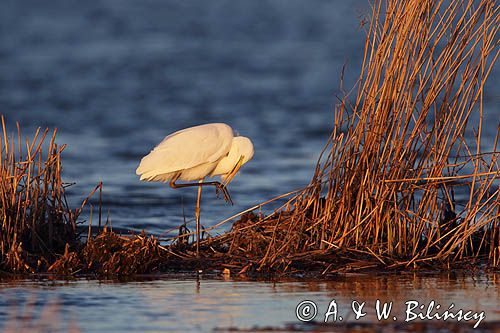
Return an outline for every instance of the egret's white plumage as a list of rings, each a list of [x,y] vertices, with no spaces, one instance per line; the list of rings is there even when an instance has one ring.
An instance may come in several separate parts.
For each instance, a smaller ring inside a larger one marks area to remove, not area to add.
[[[231,127],[222,123],[213,123],[192,127],[178,131],[165,137],[147,156],[143,157],[135,173],[141,176],[141,180],[152,181],[161,181],[165,182],[169,181],[176,175],[180,173],[178,180],[189,181],[198,180],[210,175],[217,165],[220,160],[227,156],[231,148],[234,136]]]
[[[200,230],[199,213],[201,190],[202,186],[212,185],[222,192],[226,201],[232,202],[226,187],[238,171],[240,167],[251,159],[254,153],[253,145],[249,138],[241,136],[234,136],[232,128],[224,123],[213,123],[193,127],[178,131],[165,137],[149,154],[143,157],[136,171],[141,180],[168,182],[174,188],[190,186],[199,186],[196,213],[196,227],[197,253],[199,248],[199,234]],[[221,175],[224,184],[217,182],[203,182],[204,177],[211,177]],[[176,184],[176,180],[189,181],[199,180],[200,183]]]

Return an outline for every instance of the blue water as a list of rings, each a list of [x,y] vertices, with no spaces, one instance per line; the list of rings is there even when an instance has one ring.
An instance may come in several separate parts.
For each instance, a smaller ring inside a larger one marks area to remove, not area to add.
[[[101,179],[104,183],[105,212],[109,209],[113,225],[158,233],[180,224],[183,219],[182,201],[187,220],[192,220],[195,189],[173,190],[162,184],[141,183],[134,173],[139,161],[167,134],[186,127],[209,122],[226,122],[239,132],[253,140],[256,152],[253,160],[244,167],[230,189],[235,204],[232,208],[216,198],[213,191],[205,192],[202,210],[203,222],[208,225],[272,197],[301,187],[309,182],[318,156],[332,128],[333,106],[339,93],[339,77],[343,65],[347,64],[351,70],[345,84],[352,85],[359,69],[364,32],[359,28],[359,16],[368,11],[366,1],[213,1],[119,1],[8,1],[0,14],[0,111],[12,126],[18,120],[27,135],[39,126],[59,129],[59,142],[68,144],[63,163],[65,181],[78,183],[69,190],[71,202],[77,204]]]
[[[5,115],[12,130],[16,121],[20,122],[25,134],[31,134],[37,126],[59,128],[59,143],[69,144],[64,156],[64,180],[78,183],[69,189],[70,201],[76,205],[100,180],[104,182],[105,212],[109,210],[113,225],[158,233],[179,225],[185,216],[191,222],[193,218],[194,189],[173,190],[162,184],[141,183],[135,173],[138,163],[164,136],[179,129],[207,122],[226,122],[239,132],[253,140],[256,152],[253,160],[245,166],[230,188],[235,204],[232,208],[214,197],[213,191],[205,192],[202,210],[203,223],[207,226],[272,197],[301,187],[309,182],[318,156],[332,128],[333,106],[340,94],[339,85],[342,67],[346,65],[344,85],[347,89],[353,85],[358,74],[362,56],[364,31],[358,22],[370,12],[367,0],[341,1],[314,0],[205,1],[117,0],[67,1],[6,0],[0,13],[0,113]],[[494,69],[485,95],[486,119],[484,149],[491,148],[499,119],[496,107],[500,101],[498,68]]]
[[[479,323],[478,331],[488,322],[500,320],[500,305],[498,275],[490,274],[469,278],[459,273],[447,275],[420,274],[378,275],[346,274],[326,282],[251,282],[232,280],[224,280],[162,279],[122,283],[110,281],[79,280],[66,282],[45,280],[38,281],[0,282],[0,328],[4,328],[6,332],[20,332],[22,327],[29,327],[23,332],[57,332],[73,330],[85,332],[208,332],[216,329],[266,327],[283,327],[288,324],[301,324],[296,315],[296,308],[304,300],[315,302],[317,310],[314,322],[323,322],[332,300],[337,304],[338,317],[344,318],[341,322],[376,323],[376,299],[386,304],[392,302],[390,323],[395,315],[397,324],[405,325],[407,301],[416,300],[427,306],[432,300],[441,306],[440,314],[454,304],[452,309],[477,312],[484,312],[485,318]],[[367,315],[356,320],[351,306],[353,301],[365,302],[363,310]],[[329,322],[333,322],[333,316],[328,316]],[[470,320],[469,324],[475,324],[477,320]],[[421,322],[414,319],[408,323]]]
[[[256,152],[253,160],[245,165],[230,187],[235,206],[229,206],[208,190],[203,193],[202,224],[209,226],[235,213],[280,194],[302,187],[309,182],[318,156],[332,128],[333,106],[340,92],[338,79],[345,64],[344,87],[352,87],[358,74],[362,57],[364,32],[358,23],[369,10],[367,0],[210,0],[171,1],[167,0],[54,0],[4,0],[0,12],[0,113],[5,115],[10,129],[19,120],[25,134],[31,135],[38,126],[59,128],[58,142],[69,144],[63,155],[64,181],[78,183],[68,189],[70,202],[77,205],[101,179],[104,184],[104,212],[109,211],[113,226],[160,233],[179,225],[185,217],[192,222],[195,193],[193,189],[174,190],[163,184],[140,182],[134,171],[140,159],[167,134],[186,127],[209,122],[225,122],[254,142]],[[407,297],[448,297],[464,305],[489,310],[489,319],[498,317],[498,284],[485,277],[481,280],[418,279],[417,285],[394,278],[389,284],[374,277],[372,282],[350,275],[345,283],[266,283],[203,281],[199,287],[190,279],[124,283],[102,283],[95,281],[1,283],[0,322],[19,325],[22,318],[18,316],[33,302],[38,310],[46,306],[64,319],[60,325],[74,325],[84,331],[194,331],[228,326],[279,325],[294,321],[294,307],[302,298],[312,298],[324,303],[332,297],[341,297],[345,303],[352,297],[395,296],[397,302]],[[498,121],[500,75],[497,66],[493,71],[485,95],[485,149],[492,147]]]

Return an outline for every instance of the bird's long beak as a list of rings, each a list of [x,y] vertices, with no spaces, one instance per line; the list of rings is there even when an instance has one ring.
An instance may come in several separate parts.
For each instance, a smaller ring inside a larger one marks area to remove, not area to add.
[[[243,164],[244,157],[242,154],[239,159],[235,166],[231,171],[231,172],[227,174],[226,178],[223,184],[224,187],[226,187],[231,181],[237,173]]]

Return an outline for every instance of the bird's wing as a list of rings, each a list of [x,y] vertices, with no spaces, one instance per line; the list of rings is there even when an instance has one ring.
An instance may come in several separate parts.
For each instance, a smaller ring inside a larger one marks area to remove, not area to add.
[[[230,148],[233,137],[233,132],[230,126],[220,123],[197,126],[185,129],[174,133],[164,138],[162,142],[155,147],[147,156],[143,157],[139,166],[136,171],[136,174],[144,176],[140,178],[149,178],[161,174],[170,173],[191,168],[204,163],[217,161],[228,153]]]

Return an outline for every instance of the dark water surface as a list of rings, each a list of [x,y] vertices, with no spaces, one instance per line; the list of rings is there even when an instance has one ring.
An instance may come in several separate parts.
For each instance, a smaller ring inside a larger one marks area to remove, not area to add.
[[[333,106],[339,93],[339,79],[343,64],[347,64],[345,87],[351,87],[359,71],[362,56],[364,32],[359,22],[369,11],[368,0],[287,0],[247,1],[220,0],[212,1],[110,0],[70,1],[6,0],[0,12],[0,113],[6,116],[12,130],[18,120],[28,135],[38,126],[59,128],[59,143],[69,144],[64,156],[64,180],[78,183],[69,190],[71,201],[76,204],[102,179],[105,187],[104,202],[114,225],[157,233],[179,225],[183,219],[182,201],[187,220],[192,220],[195,189],[172,190],[163,184],[142,183],[134,173],[138,163],[164,136],[179,129],[207,122],[225,122],[253,140],[256,152],[253,160],[245,166],[230,188],[235,204],[232,208],[216,198],[212,191],[205,193],[202,217],[206,226],[272,197],[298,188],[308,183],[318,156],[332,128]],[[491,148],[499,119],[497,106],[500,100],[498,69],[492,72],[489,88],[485,94],[486,109],[484,149]]]
[[[343,317],[342,322],[355,322],[355,315],[351,309],[352,301],[365,302],[364,311],[367,315],[359,319],[359,323],[377,323],[375,306],[377,299],[385,303],[393,302],[390,321],[397,317],[396,323],[404,323],[406,316],[406,301],[416,300],[426,306],[432,301],[441,306],[441,312],[454,304],[453,310],[484,312],[485,318],[479,323],[478,332],[483,323],[500,320],[500,288],[498,275],[487,274],[476,277],[464,276],[460,274],[438,275],[429,274],[369,275],[352,274],[340,276],[330,281],[322,282],[256,282],[212,280],[166,279],[121,283],[109,281],[91,281],[81,280],[66,282],[45,280],[39,281],[0,282],[0,321],[6,331],[11,332],[30,325],[48,332],[54,332],[72,329],[87,332],[122,332],[211,331],[216,328],[238,327],[242,329],[270,326],[276,327],[288,324],[301,324],[296,316],[296,308],[304,300],[313,301],[317,307],[316,323],[323,321],[332,299],[337,303],[338,315]],[[476,324],[475,319],[468,324]],[[420,322],[414,320],[408,323]]]
[[[8,1],[0,13],[0,111],[12,125],[18,120],[28,134],[37,126],[58,127],[59,142],[69,144],[64,156],[64,180],[78,182],[70,191],[72,202],[80,200],[102,179],[105,187],[105,209],[110,209],[113,225],[158,233],[181,223],[183,214],[180,203],[183,196],[187,218],[191,220],[195,193],[193,189],[173,190],[162,184],[141,183],[134,173],[140,159],[166,135],[179,129],[207,122],[226,122],[239,132],[253,140],[256,152],[253,161],[245,166],[230,188],[235,204],[232,208],[216,199],[212,191],[205,194],[202,218],[207,225],[277,195],[300,187],[308,183],[318,156],[331,130],[333,104],[338,93],[340,71],[347,62],[352,72],[350,84],[358,71],[363,42],[358,18],[368,9],[366,0],[347,1],[122,1],[24,1]]]
[[[140,158],[166,135],[179,129],[207,122],[225,122],[254,141],[256,154],[232,183],[231,191],[235,205],[230,207],[207,191],[203,201],[202,222],[207,226],[271,197],[293,190],[308,183],[318,156],[332,128],[332,107],[339,92],[339,78],[343,64],[348,63],[344,85],[351,87],[359,70],[363,45],[363,30],[359,28],[360,17],[369,9],[367,0],[273,0],[245,1],[241,0],[187,1],[143,0],[72,1],[5,0],[0,11],[0,113],[6,116],[11,129],[17,120],[29,136],[37,126],[59,128],[59,142],[68,144],[63,163],[65,181],[78,183],[69,189],[71,203],[78,203],[101,179],[104,183],[104,203],[115,226],[160,233],[180,224],[183,219],[182,201],[187,219],[192,221],[195,190],[173,190],[162,184],[141,183],[135,173]],[[407,298],[436,299],[487,312],[487,320],[499,319],[499,290],[495,275],[477,278],[419,277],[406,276],[351,276],[337,281],[317,283],[296,282],[272,283],[203,280],[199,286],[191,279],[114,283],[79,280],[72,282],[30,281],[0,284],[0,321],[7,327],[21,322],[23,312],[47,308],[64,318],[61,325],[73,324],[85,331],[195,331],[228,326],[278,325],[296,321],[294,311],[300,300],[312,299],[323,307],[333,298],[341,300],[344,305],[357,298],[373,302],[379,296],[399,303]],[[492,147],[498,121],[499,75],[495,68],[485,95],[486,119],[484,149]]]

